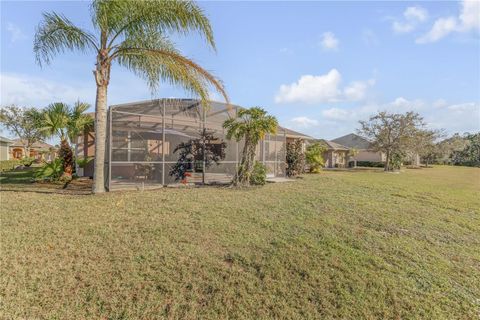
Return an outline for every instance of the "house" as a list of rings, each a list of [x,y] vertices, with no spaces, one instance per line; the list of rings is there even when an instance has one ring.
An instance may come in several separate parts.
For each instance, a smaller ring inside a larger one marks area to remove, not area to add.
[[[13,141],[9,139],[2,136],[0,136],[0,161],[7,160],[11,159],[10,158],[9,147],[13,142]]]
[[[302,141],[302,152],[305,152],[306,148],[310,143],[314,142],[315,138],[312,137],[296,131],[286,128],[284,128],[286,136],[286,143],[292,143],[298,140]]]
[[[57,148],[47,143],[43,142],[37,142],[33,143],[28,155],[26,149],[26,141],[21,139],[14,139],[9,146],[9,159],[21,159],[25,157],[32,157],[39,161],[45,161],[49,162],[53,160],[57,156],[58,150]]]
[[[191,99],[157,99],[110,106],[108,112],[106,157],[105,162],[106,186],[109,190],[155,186],[165,186],[179,183],[173,171],[180,164],[188,173],[187,184],[201,181],[204,172],[206,183],[221,183],[231,181],[239,164],[244,142],[226,139],[226,130],[222,127],[225,120],[234,116],[241,107],[217,102],[210,102],[208,107],[203,106],[199,100]],[[276,134],[268,135],[261,140],[257,147],[256,159],[267,167],[267,177],[285,177],[286,159],[286,139],[311,138],[300,133],[279,127]],[[202,130],[207,130],[215,136],[211,149],[219,149],[225,143],[224,158],[217,163],[207,167],[204,159],[181,158],[182,144],[199,138]],[[95,135],[92,128],[85,131],[77,140],[76,158],[95,158]],[[90,161],[84,168],[84,176],[93,176],[94,161]]]
[[[333,142],[342,145],[351,149],[356,149],[359,153],[353,157],[352,156],[350,161],[381,162],[387,161],[384,153],[376,151],[372,149],[371,142],[364,138],[358,135],[352,133],[347,135],[331,140]]]
[[[323,157],[325,161],[325,168],[343,168],[347,166],[349,158],[349,153],[350,149],[347,147],[342,145],[335,142],[322,139],[316,141],[319,142],[326,146],[327,150],[324,152]]]

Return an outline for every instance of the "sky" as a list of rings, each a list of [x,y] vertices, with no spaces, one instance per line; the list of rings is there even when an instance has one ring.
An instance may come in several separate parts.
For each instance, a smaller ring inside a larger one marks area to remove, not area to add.
[[[171,35],[180,50],[222,80],[233,103],[245,107],[260,106],[277,117],[281,125],[319,138],[332,139],[355,131],[359,126],[358,121],[366,119],[378,111],[400,112],[413,111],[420,113],[430,128],[445,129],[448,134],[480,131],[480,0],[470,1],[398,1],[236,2],[232,1],[198,2],[210,19],[214,32],[217,51],[208,48],[200,37],[194,34],[185,36]],[[70,103],[80,100],[95,105],[95,84],[92,73],[95,61],[95,53],[67,53],[56,56],[51,65],[41,67],[36,64],[33,49],[34,30],[42,19],[42,11],[62,13],[77,25],[91,30],[89,2],[75,1],[1,1],[1,68],[0,72],[1,106],[13,104],[42,108],[53,102],[60,101]],[[153,94],[146,83],[118,65],[113,65],[108,97],[108,105],[165,97],[191,97],[187,93],[163,83]],[[220,96],[212,91],[212,98],[220,101]],[[0,134],[10,136],[4,129]]]

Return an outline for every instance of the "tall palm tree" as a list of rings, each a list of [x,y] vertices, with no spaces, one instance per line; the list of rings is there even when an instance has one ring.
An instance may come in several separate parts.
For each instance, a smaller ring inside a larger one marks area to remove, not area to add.
[[[72,177],[73,167],[74,163],[72,146],[75,142],[77,137],[89,126],[93,125],[93,119],[84,112],[89,108],[89,104],[78,102],[72,107],[60,102],[58,103],[54,103],[49,105],[44,112],[43,120],[41,124],[42,129],[48,137],[57,136],[61,139],[60,150],[60,158],[62,159],[63,171],[63,176],[68,179]]]
[[[224,87],[215,77],[193,61],[182,55],[168,37],[173,31],[182,34],[197,32],[204,38],[208,46],[215,49],[212,29],[208,19],[198,5],[188,0],[158,0],[142,1],[120,0],[95,0],[91,6],[91,16],[95,33],[79,28],[64,16],[56,13],[44,13],[43,21],[37,29],[34,44],[37,62],[48,64],[55,55],[66,50],[90,51],[96,53],[96,65],[94,76],[97,86],[95,110],[95,138],[94,193],[104,192],[104,172],[106,129],[107,90],[110,80],[111,65],[115,62],[145,79],[153,91],[157,88],[161,80],[180,86],[192,93],[197,94],[205,104],[209,97],[210,84],[228,100]]]
[[[260,140],[264,138],[266,134],[275,134],[279,123],[274,116],[268,115],[266,111],[259,107],[255,107],[250,109],[243,109],[239,110],[237,117],[228,119],[224,122],[223,126],[227,131],[227,139],[235,138],[238,141],[244,139],[245,143],[243,148],[241,162],[233,181],[234,185],[247,186],[250,184],[250,177],[253,171],[256,147]]]

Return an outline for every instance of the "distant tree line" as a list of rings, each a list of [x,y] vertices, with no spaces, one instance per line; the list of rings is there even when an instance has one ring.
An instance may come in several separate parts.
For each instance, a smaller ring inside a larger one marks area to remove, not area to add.
[[[426,124],[423,119],[418,113],[412,112],[408,112],[404,114],[399,114],[382,111],[365,121],[360,121],[360,128],[357,132],[371,141],[373,149],[384,153],[386,157],[384,168],[387,171],[398,169],[403,164],[418,156],[421,162],[426,166],[430,164],[444,164],[470,166],[480,166],[480,133],[471,134],[467,133],[462,136],[458,133],[449,138],[445,138],[444,130],[434,130],[427,128]]]

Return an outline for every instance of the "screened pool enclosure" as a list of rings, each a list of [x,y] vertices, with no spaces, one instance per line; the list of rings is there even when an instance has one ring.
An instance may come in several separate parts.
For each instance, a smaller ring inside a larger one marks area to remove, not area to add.
[[[108,149],[106,157],[107,177],[107,185],[110,190],[131,187],[152,187],[183,183],[194,183],[219,184],[231,182],[241,158],[243,144],[234,140],[227,140],[222,126],[225,120],[236,115],[240,107],[211,101],[208,107],[203,107],[200,101],[191,99],[160,99],[155,100],[111,106],[109,110],[108,133]],[[257,147],[257,160],[265,164],[267,168],[267,175],[271,177],[281,177],[285,175],[285,161],[286,141],[285,130],[279,127],[276,134],[266,136]]]

